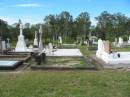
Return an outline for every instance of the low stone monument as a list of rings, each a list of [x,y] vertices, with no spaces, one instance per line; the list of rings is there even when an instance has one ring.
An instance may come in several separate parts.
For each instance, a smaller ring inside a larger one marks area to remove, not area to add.
[[[107,54],[111,54],[112,53],[111,48],[110,42],[108,41],[102,41],[100,38],[98,41],[98,49],[96,53],[97,58],[98,57],[102,57]]]
[[[111,53],[111,46],[109,41],[105,41],[103,42],[104,44],[104,51],[109,54]]]
[[[27,50],[26,44],[24,39],[23,32],[23,27],[21,22],[20,27],[20,35],[18,36],[18,40],[15,50],[15,52],[26,52]]]

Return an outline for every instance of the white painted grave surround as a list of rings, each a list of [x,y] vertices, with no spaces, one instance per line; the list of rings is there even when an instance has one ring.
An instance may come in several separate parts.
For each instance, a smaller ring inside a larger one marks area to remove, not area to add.
[[[50,53],[51,52],[46,52],[46,55],[49,56],[69,56],[67,57],[72,56],[82,57],[83,56],[79,49],[56,49],[54,52]]]
[[[15,50],[15,52],[26,52],[27,50],[26,44],[25,41],[23,34],[23,27],[21,23],[20,26],[20,35],[18,36],[18,40]]]
[[[105,52],[104,49],[104,45],[102,40],[100,38],[98,41],[98,49],[96,53],[96,56],[104,61],[105,63],[110,64],[130,64],[130,52],[114,52],[110,53],[110,54]],[[119,54],[120,56],[121,57],[118,56]]]

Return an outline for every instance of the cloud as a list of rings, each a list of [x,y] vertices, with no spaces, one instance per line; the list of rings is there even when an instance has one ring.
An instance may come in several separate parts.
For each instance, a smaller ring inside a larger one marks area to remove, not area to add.
[[[0,20],[1,19],[5,21],[9,23],[7,24],[12,24],[16,22],[17,22],[17,21],[11,18],[3,16],[0,16]]]
[[[34,24],[41,23],[42,20],[38,19],[40,18],[36,19],[35,19],[30,16],[20,17],[22,18],[10,17],[0,16],[0,20],[1,19],[5,21],[10,25],[11,25],[18,22],[19,19],[21,19],[23,24],[28,23]]]
[[[97,24],[97,21],[96,20],[92,18],[93,19],[89,19],[91,20],[91,24],[94,26],[98,25]]]
[[[28,22],[26,23],[31,23],[33,21],[31,16],[26,16],[23,18],[23,22],[25,23]]]
[[[41,5],[36,3],[29,3],[27,4],[17,4],[13,6],[15,7],[41,7]]]
[[[130,13],[127,13],[126,16],[129,17],[130,17]]]

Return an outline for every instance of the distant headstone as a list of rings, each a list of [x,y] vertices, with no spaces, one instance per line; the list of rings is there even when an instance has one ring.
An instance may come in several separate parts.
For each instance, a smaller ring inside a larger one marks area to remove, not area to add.
[[[11,48],[9,40],[10,42],[10,40],[8,37],[7,39],[7,49]]]
[[[63,37],[59,36],[59,43],[62,44],[62,38]]]
[[[27,39],[25,39],[25,42],[27,46],[29,44],[29,40]]]
[[[119,39],[118,45],[119,47],[123,46],[123,40],[120,36]]]
[[[130,45],[130,35],[129,38],[128,42]]]
[[[29,45],[29,49],[33,49],[33,46],[31,45]]]
[[[115,43],[119,42],[118,41],[116,37],[115,39]]]
[[[4,41],[2,41],[2,50],[6,50],[6,42]]]
[[[52,43],[49,43],[48,46],[48,48],[52,50],[53,48],[53,47]]]
[[[0,36],[0,52],[2,49],[2,38]]]

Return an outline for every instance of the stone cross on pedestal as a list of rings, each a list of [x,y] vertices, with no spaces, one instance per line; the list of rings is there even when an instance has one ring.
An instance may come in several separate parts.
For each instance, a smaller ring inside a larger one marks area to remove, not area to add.
[[[43,46],[42,39],[42,25],[40,25],[39,32],[40,37],[39,42],[39,49],[42,50],[43,50]]]
[[[33,42],[34,46],[38,46],[38,41],[37,36],[37,32],[35,30],[35,34],[34,43]]]
[[[23,26],[24,25],[20,24],[20,35],[23,35]]]

